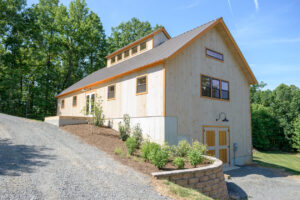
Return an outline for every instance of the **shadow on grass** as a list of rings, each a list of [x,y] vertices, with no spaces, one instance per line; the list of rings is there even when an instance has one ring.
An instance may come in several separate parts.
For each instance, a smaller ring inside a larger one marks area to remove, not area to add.
[[[32,145],[18,145],[14,144],[8,139],[0,139],[0,178],[2,175],[9,176],[18,176],[22,173],[31,173],[35,171],[36,167],[42,167],[48,165],[49,161],[55,159],[55,156],[46,154],[44,153],[53,149],[44,147],[40,147]]]

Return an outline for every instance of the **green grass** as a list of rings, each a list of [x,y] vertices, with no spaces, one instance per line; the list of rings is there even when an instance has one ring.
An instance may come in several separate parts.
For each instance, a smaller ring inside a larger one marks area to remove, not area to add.
[[[169,181],[165,180],[164,179],[163,184],[167,185],[169,192],[176,196],[178,196],[181,198],[189,200],[211,200],[213,199],[209,197],[204,195],[198,191],[193,189],[182,187]]]
[[[298,175],[300,175],[300,154],[295,153],[275,152],[255,152],[253,155],[253,161],[254,161],[263,166],[268,167],[282,168],[286,171],[293,174]]]

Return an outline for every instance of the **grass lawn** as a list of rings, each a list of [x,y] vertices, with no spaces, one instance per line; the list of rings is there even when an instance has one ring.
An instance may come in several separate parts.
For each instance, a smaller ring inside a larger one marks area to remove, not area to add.
[[[160,194],[162,194],[175,200],[213,200],[213,199],[209,197],[204,195],[198,191],[190,188],[186,188],[178,185],[166,180],[154,180],[155,186]]]
[[[300,175],[300,153],[295,153],[275,152],[258,152],[258,151],[253,154],[253,161],[254,161],[263,166],[270,167],[282,168],[286,171],[296,175]]]

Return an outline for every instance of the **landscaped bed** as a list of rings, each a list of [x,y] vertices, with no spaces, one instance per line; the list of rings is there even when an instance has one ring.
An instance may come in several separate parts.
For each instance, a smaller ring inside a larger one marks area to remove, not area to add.
[[[81,139],[89,144],[93,145],[112,156],[113,158],[117,160],[123,164],[127,165],[143,173],[150,175],[152,172],[163,171],[177,170],[177,167],[173,163],[173,159],[170,159],[164,167],[160,169],[156,167],[150,162],[145,160],[141,155],[141,149],[137,149],[132,155],[127,154],[127,149],[124,142],[122,141],[118,132],[112,129],[103,127],[99,127],[91,125],[85,124],[79,125],[71,125],[63,126],[62,129],[80,137]],[[212,162],[204,158],[201,164],[199,164],[195,167],[207,166]],[[195,168],[186,160],[184,169]]]
[[[222,168],[222,161],[212,157],[204,156],[207,147],[197,141],[193,141],[192,146],[186,141],[180,141],[178,145],[158,144],[142,137],[143,133],[138,123],[135,127],[130,127],[130,119],[129,115],[124,115],[123,122],[119,122],[119,132],[112,129],[103,127],[103,120],[94,120],[100,118],[94,118],[93,124],[97,124],[98,126],[90,125],[92,124],[72,125],[64,126],[63,129],[79,137],[84,141],[99,148],[103,151],[111,155],[114,159],[143,173],[162,180],[166,179],[186,188],[177,188],[175,191],[173,187],[166,187],[168,192],[162,191],[163,195],[174,198],[173,195],[175,195],[177,200],[188,194],[192,197],[187,196],[183,199],[194,199],[195,194],[200,197],[205,195],[219,199],[227,199],[228,195],[223,173]],[[157,184],[153,185],[161,192],[161,187],[157,188]],[[160,184],[161,180],[155,180],[155,182]],[[192,190],[188,188],[197,189]]]

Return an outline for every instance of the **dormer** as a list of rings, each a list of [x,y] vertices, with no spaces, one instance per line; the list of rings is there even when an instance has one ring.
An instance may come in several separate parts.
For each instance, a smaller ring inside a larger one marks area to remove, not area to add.
[[[161,28],[137,40],[122,48],[117,50],[106,57],[107,59],[107,67],[110,67],[125,60],[129,59],[133,57],[143,53],[149,50],[158,46],[167,40],[171,38],[169,34],[166,31],[164,27]]]

